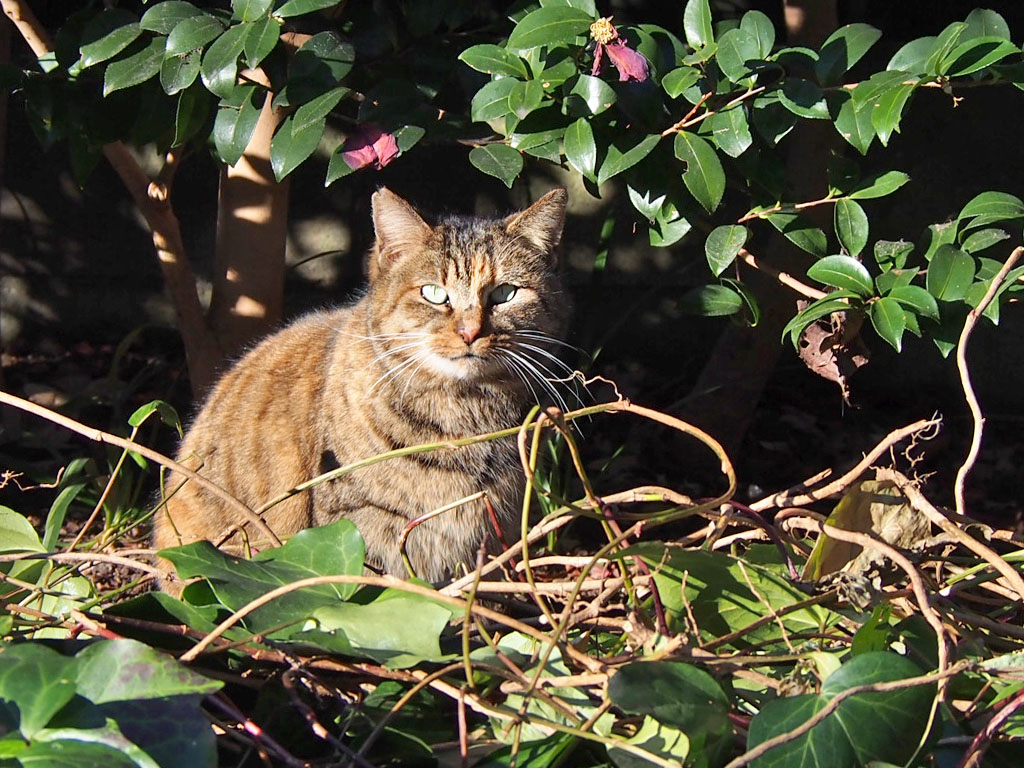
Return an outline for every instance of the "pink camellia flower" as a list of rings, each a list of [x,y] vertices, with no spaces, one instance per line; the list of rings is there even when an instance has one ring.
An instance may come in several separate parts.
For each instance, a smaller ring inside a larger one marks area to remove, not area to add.
[[[620,37],[610,18],[604,16],[590,25],[590,34],[597,44],[591,74],[596,77],[601,70],[605,52],[618,70],[620,82],[634,80],[640,82],[649,78],[648,63],[643,55],[629,47]]]
[[[398,155],[399,149],[397,143],[393,135],[381,129],[377,124],[365,124],[358,127],[345,141],[341,151],[343,159],[350,168],[357,170],[373,163],[379,171]]]

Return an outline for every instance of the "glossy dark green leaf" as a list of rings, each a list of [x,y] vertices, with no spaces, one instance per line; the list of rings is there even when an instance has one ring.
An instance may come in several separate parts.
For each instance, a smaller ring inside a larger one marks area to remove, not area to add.
[[[282,26],[271,18],[267,18],[247,25],[248,30],[243,46],[243,50],[247,67],[255,68],[271,53],[278,43]]]
[[[869,224],[866,214],[863,209],[856,201],[849,199],[841,199],[836,202],[834,213],[834,224],[838,240],[847,253],[852,256],[858,256],[867,243],[869,232]]]
[[[990,191],[979,194],[965,205],[958,216],[958,221],[962,222],[977,217],[984,217],[989,220],[1010,220],[1024,217],[1024,202],[1015,196],[1007,193]]]
[[[869,273],[862,263],[851,256],[837,255],[831,255],[819,260],[812,265],[807,271],[807,275],[813,279],[824,284],[851,291],[862,297],[871,297],[874,293],[874,284]]]
[[[273,0],[232,0],[232,8],[236,16],[243,22],[253,22],[266,17],[273,4]]]
[[[598,185],[602,184],[643,160],[653,149],[661,138],[660,134],[653,134],[641,136],[626,134],[618,137],[608,146],[605,157],[598,172]]]
[[[876,73],[866,80],[858,84],[851,91],[851,95],[856,104],[874,107],[881,95],[901,85],[906,81],[911,81],[915,78],[905,71],[885,71]]]
[[[573,41],[576,37],[587,33],[594,18],[584,11],[572,7],[551,5],[546,7],[542,7],[530,12],[517,23],[509,38],[507,47],[511,49],[524,49],[541,46],[550,46]]]
[[[1007,40],[992,36],[972,39],[960,44],[950,52],[940,65],[943,74],[949,77],[961,76],[973,73],[992,65],[1011,55],[1019,53],[1020,49]]]
[[[928,74],[935,75],[940,74],[939,70],[942,63],[950,52],[956,47],[967,28],[967,24],[963,22],[953,22],[946,27],[936,38],[929,53],[924,62],[924,71]]]
[[[273,14],[279,17],[284,18],[298,16],[333,7],[338,5],[338,0],[289,0],[279,7]]]
[[[311,156],[318,146],[326,126],[325,117],[306,125],[302,129],[294,130],[296,115],[291,115],[284,120],[272,138],[270,155],[271,165],[277,180],[281,181],[303,162]]]
[[[835,711],[805,734],[766,753],[751,764],[756,768],[846,768],[881,760],[903,765],[914,754],[928,724],[934,686],[919,686],[885,692],[857,694],[842,702]],[[777,735],[793,730],[843,691],[861,685],[904,679],[922,674],[911,661],[890,652],[869,652],[853,657],[825,680],[820,693],[777,699],[765,703],[750,725],[747,747],[751,748]]]
[[[897,70],[907,73],[921,74],[925,72],[925,64],[937,38],[933,36],[914,39],[902,46],[890,60],[887,66],[887,70]]]
[[[223,24],[214,17],[206,14],[186,18],[179,22],[168,35],[165,53],[166,57],[180,55],[201,48],[219,36],[224,30]]]
[[[209,93],[197,83],[180,93],[175,116],[175,135],[171,146],[181,146],[191,139],[205,123],[209,113],[211,97]]]
[[[690,46],[696,50],[714,42],[714,38],[711,13],[708,0],[687,0],[683,15],[683,26],[686,39]]]
[[[799,78],[788,77],[783,81],[781,90],[779,92],[779,101],[788,110],[801,117],[813,119],[829,119],[828,107],[823,92],[820,87],[806,80]]]
[[[178,431],[180,436],[182,432],[181,421],[175,408],[165,401],[160,399],[148,402],[134,411],[128,418],[128,424],[133,427],[140,427],[153,413],[157,414],[162,422]]]
[[[203,57],[201,67],[201,75],[204,83],[211,92],[223,98],[229,95],[235,87],[238,69],[238,59],[242,52],[248,29],[245,25],[239,24],[230,28],[222,34],[209,46]]]
[[[686,292],[679,301],[679,310],[688,314],[705,317],[729,316],[737,313],[743,308],[744,304],[742,297],[730,287],[712,284],[696,287]]]
[[[740,23],[740,28],[752,36],[756,42],[760,59],[766,59],[772,51],[775,41],[775,28],[768,16],[757,10],[751,10],[743,14]]]
[[[899,302],[903,306],[912,309],[915,313],[936,321],[939,319],[939,312],[938,305],[934,297],[924,288],[914,285],[895,286],[887,295]]]
[[[725,189],[725,174],[717,154],[711,145],[705,140],[693,133],[682,131],[677,133],[674,143],[674,151],[677,158],[687,164],[683,176],[684,184],[697,201],[709,212],[713,212],[720,205]]]
[[[502,144],[489,144],[473,148],[468,155],[472,165],[482,172],[495,177],[504,182],[507,187],[511,188],[513,182],[523,169],[524,161],[521,153],[509,146]]]
[[[654,226],[649,229],[649,241],[652,246],[660,248],[666,248],[678,242],[691,231],[692,225],[690,221],[677,213],[670,217],[665,216],[662,210],[655,218]]]
[[[939,247],[931,258],[926,275],[926,287],[929,293],[936,298],[946,301],[956,301],[965,297],[975,275],[976,267],[974,259],[956,247],[946,244]]]
[[[986,249],[998,243],[1010,238],[1010,235],[1002,229],[989,228],[979,230],[972,233],[964,239],[961,248],[964,252],[972,254]]]
[[[512,78],[505,78],[486,83],[473,97],[471,103],[471,118],[475,121],[482,122],[507,115],[510,111],[509,100],[509,94],[519,81]]]
[[[827,255],[827,238],[822,230],[813,226],[799,214],[783,212],[770,214],[766,217],[771,224],[796,246],[813,255],[821,257]]]
[[[898,132],[903,110],[917,86],[904,84],[895,87],[883,93],[879,96],[871,117],[871,122],[882,145],[886,146],[893,132]]]
[[[875,138],[875,131],[871,121],[873,105],[860,104],[851,97],[846,99],[842,104],[834,123],[836,129],[843,138],[863,155],[867,154],[868,149]]]
[[[897,287],[904,286],[912,284],[920,270],[918,267],[906,269],[891,269],[876,276],[875,281],[877,291],[879,295],[885,295]]]
[[[774,91],[764,96],[756,98],[753,105],[752,122],[759,133],[772,148],[793,129],[797,119],[796,115],[781,104],[778,92]]]
[[[715,275],[719,276],[731,265],[749,237],[749,231],[743,225],[724,225],[715,228],[708,236],[705,245],[705,252],[709,266]]]
[[[901,269],[905,267],[907,259],[914,249],[913,243],[905,241],[891,241],[879,240],[874,245],[873,252],[876,262],[884,272],[894,268]]]
[[[573,110],[573,114],[594,115],[600,114],[612,106],[617,101],[617,96],[614,90],[610,85],[600,78],[581,73],[569,91],[568,98],[569,109]],[[576,109],[577,103],[581,107]]]
[[[166,0],[151,6],[141,18],[140,25],[142,29],[164,35],[168,35],[182,20],[192,17],[202,15],[204,12],[191,3],[180,0]]]
[[[479,44],[466,49],[458,56],[459,60],[475,70],[489,74],[495,74],[526,79],[528,75],[525,63],[519,56],[504,48],[493,44]]]
[[[881,36],[881,31],[867,24],[855,23],[840,28],[831,34],[822,46],[815,68],[815,72],[820,83],[825,86],[837,84],[843,76],[877,41]]]
[[[513,86],[508,95],[508,109],[521,120],[541,105],[544,97],[544,89],[542,83],[538,80],[518,81],[513,81]]]
[[[852,191],[847,196],[853,199],[869,199],[881,197],[888,195],[900,188],[910,180],[909,174],[898,171],[888,171],[868,178],[863,181]]]
[[[225,165],[234,165],[241,160],[258,121],[263,101],[263,92],[257,90],[255,85],[247,85],[239,88],[230,99],[222,100],[213,123],[213,142],[218,154]]]
[[[123,59],[112,62],[107,66],[104,76],[103,96],[106,96],[115,91],[140,84],[157,75],[161,70],[166,39],[162,37],[154,37],[146,47],[134,54]]]
[[[720,149],[731,157],[738,157],[746,151],[751,145],[753,140],[750,131],[745,110],[741,104],[730,109],[714,113],[708,120],[708,124],[715,142]]]
[[[975,8],[968,15],[965,20],[967,27],[960,38],[964,41],[982,37],[994,37],[1005,40],[1012,40],[1009,26],[1003,17],[995,11],[981,8]]]
[[[350,91],[347,87],[337,87],[317,97],[302,105],[294,114],[294,119],[292,127],[293,132],[303,131],[323,121]]]
[[[160,83],[165,92],[169,95],[177,94],[192,85],[199,75],[201,63],[201,52],[197,50],[182,55],[165,58],[160,69]]]
[[[852,310],[850,299],[858,299],[857,295],[849,291],[842,290],[836,291],[821,299],[814,301],[790,320],[784,328],[781,335],[783,339],[788,335],[794,348],[798,348],[800,338],[806,327],[819,319],[837,312],[846,312]]]
[[[741,28],[733,28],[722,34],[718,41],[718,51],[716,60],[723,74],[732,82],[739,82],[755,74],[760,58],[760,45],[758,40],[749,32]]]
[[[895,298],[885,297],[869,304],[868,313],[873,327],[880,337],[892,346],[897,352],[901,351],[903,335],[907,327],[906,315],[902,305]]]
[[[136,15],[123,9],[111,8],[104,11],[87,23],[82,31],[81,62],[83,67],[89,67],[112,58],[125,49],[141,35],[143,30]]]
[[[579,118],[566,129],[564,136],[564,149],[567,161],[576,170],[590,180],[596,181],[596,173],[597,150],[592,129],[588,121],[584,118]]]
[[[308,95],[317,95],[321,92],[336,85],[352,68],[356,56],[354,46],[334,32],[322,32],[316,34],[302,45],[292,59],[289,70],[289,89],[302,82],[309,83],[315,92]],[[364,115],[360,113],[360,122],[366,122]]]
[[[720,685],[709,673],[689,664],[672,661],[641,661],[627,664],[618,668],[608,684],[608,696],[613,704],[627,713],[649,715],[658,721],[676,727],[695,738],[701,736],[713,739],[723,739],[731,730],[728,718],[730,702]]]
[[[52,717],[68,703],[75,694],[75,665],[73,659],[66,657],[47,647],[33,642],[4,647],[0,652],[0,699],[15,704],[20,718],[18,730],[26,738],[31,739],[48,724]]]
[[[722,284],[728,286],[738,294],[742,299],[747,311],[746,323],[750,327],[755,327],[759,324],[761,317],[761,309],[756,296],[743,282],[730,278],[722,278]]]
[[[699,81],[702,76],[701,71],[694,67],[684,66],[672,70],[663,76],[661,84],[666,93],[672,98],[676,98]]]
[[[941,246],[955,243],[959,222],[955,220],[952,221],[929,225],[927,226],[928,238],[928,243],[924,255],[925,261],[930,261],[934,254]]]

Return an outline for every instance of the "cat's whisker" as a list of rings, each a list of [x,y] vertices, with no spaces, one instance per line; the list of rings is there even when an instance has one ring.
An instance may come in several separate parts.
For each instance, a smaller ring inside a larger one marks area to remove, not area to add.
[[[402,371],[428,355],[429,351],[424,350],[421,354],[412,354],[398,365],[386,370],[384,374],[375,381],[367,391],[367,395],[372,394],[379,386],[389,379],[396,376]]]
[[[386,349],[370,361],[364,368],[368,368],[381,362],[387,358],[405,351],[409,349],[414,349],[424,345],[424,341],[421,341],[400,345]]]
[[[517,350],[506,349],[510,358],[516,360],[523,370],[529,372],[543,389],[550,395],[562,411],[569,411],[568,405],[551,380],[555,378],[550,370],[540,362],[529,357],[525,354]],[[548,376],[543,375],[546,371]]]
[[[541,400],[529,379],[519,368],[515,361],[507,358],[503,355],[497,354],[495,359],[499,361],[504,367],[518,377],[523,383],[530,393],[535,404],[541,405]],[[498,349],[497,352],[504,352],[505,350]]]
[[[518,329],[512,335],[513,340],[519,336],[526,336],[531,338],[560,346],[582,354],[586,354],[583,349],[570,343],[566,342],[541,331],[534,329]]]

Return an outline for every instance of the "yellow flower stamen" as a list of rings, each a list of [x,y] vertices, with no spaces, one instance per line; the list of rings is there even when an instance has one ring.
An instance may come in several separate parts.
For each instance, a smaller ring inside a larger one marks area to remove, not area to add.
[[[611,17],[603,17],[594,22],[590,26],[590,36],[599,44],[606,45],[618,38],[618,34],[611,22]]]

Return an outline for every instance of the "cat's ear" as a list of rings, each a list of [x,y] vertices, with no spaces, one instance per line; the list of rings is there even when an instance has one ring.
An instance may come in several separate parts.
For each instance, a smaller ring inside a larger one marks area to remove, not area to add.
[[[409,203],[383,186],[372,197],[372,214],[376,238],[375,252],[371,262],[371,277],[375,276],[379,270],[386,269],[404,253],[420,248],[427,240],[432,230]]]
[[[559,188],[547,193],[529,208],[506,219],[506,230],[509,235],[522,237],[544,253],[552,253],[560,241],[565,220],[565,209],[568,197],[566,190]]]

